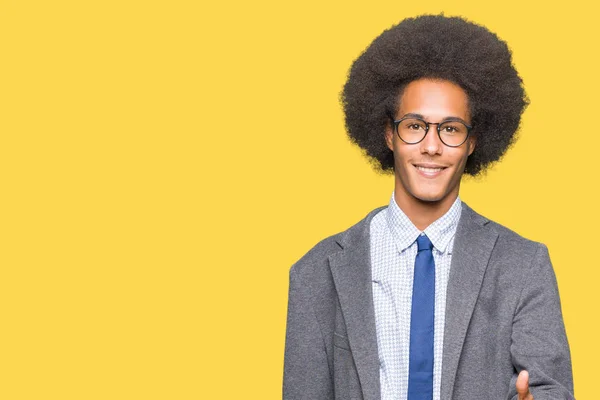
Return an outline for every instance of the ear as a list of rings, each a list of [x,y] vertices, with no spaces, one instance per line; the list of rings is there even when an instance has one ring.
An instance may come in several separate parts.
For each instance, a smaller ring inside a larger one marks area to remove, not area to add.
[[[393,128],[389,125],[391,124],[387,123],[385,129],[385,137],[386,143],[388,148],[393,151],[394,150],[393,145],[393,135],[394,137]]]
[[[470,136],[468,139],[468,155],[470,156],[473,152],[475,150],[476,144],[477,141],[475,136]]]

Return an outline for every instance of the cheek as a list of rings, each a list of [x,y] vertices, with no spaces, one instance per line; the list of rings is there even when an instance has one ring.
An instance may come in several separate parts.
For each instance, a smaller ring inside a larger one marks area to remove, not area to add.
[[[394,148],[394,152],[395,164],[401,167],[402,168],[407,168],[406,165],[407,161],[410,157],[410,151],[406,147],[401,145],[399,147],[397,143],[395,150]]]

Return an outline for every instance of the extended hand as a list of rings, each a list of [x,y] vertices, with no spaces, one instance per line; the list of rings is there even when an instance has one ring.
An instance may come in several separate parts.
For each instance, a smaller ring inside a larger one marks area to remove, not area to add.
[[[518,400],[534,400],[533,396],[529,391],[529,375],[527,371],[523,370],[518,376],[516,383],[516,388],[518,395]]]

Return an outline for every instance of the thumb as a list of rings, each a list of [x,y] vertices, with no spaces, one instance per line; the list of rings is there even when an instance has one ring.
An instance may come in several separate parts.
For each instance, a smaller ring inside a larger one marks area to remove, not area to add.
[[[516,383],[516,388],[518,395],[518,400],[528,400],[533,399],[529,391],[529,375],[526,370],[522,370],[519,374]]]

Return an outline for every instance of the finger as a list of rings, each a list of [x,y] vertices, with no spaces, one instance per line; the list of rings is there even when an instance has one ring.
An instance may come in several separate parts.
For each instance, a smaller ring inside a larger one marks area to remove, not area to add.
[[[516,382],[516,388],[518,395],[518,400],[533,400],[533,396],[529,393],[529,376],[528,371],[522,370],[519,375]]]

